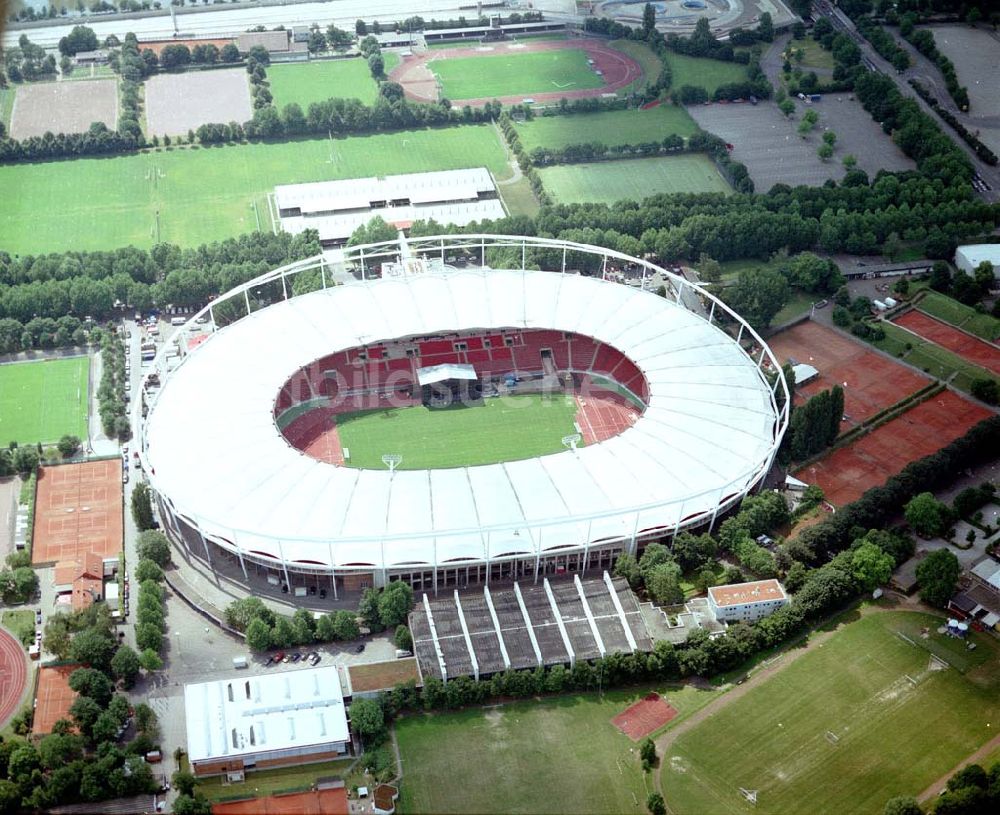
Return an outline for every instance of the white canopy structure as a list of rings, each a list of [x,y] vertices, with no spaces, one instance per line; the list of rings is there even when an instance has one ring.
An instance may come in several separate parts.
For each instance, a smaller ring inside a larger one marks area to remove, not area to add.
[[[423,386],[451,380],[474,381],[478,379],[474,366],[469,364],[441,364],[417,369],[418,385]]]
[[[645,262],[599,248],[533,238],[451,236],[410,241],[414,254],[455,252],[471,246],[485,258],[490,244],[558,252],[585,252],[659,271],[672,290],[666,298],[594,277],[529,270],[492,270],[479,266],[409,277],[358,281],[292,297],[286,277],[323,267],[319,257],[270,273],[216,300],[205,312],[246,303],[248,315],[218,330],[170,370],[161,351],[162,390],[152,392],[147,420],[136,414],[143,463],[171,531],[181,522],[205,540],[258,562],[329,574],[363,570],[384,574],[411,564],[476,563],[569,550],[582,551],[596,543],[667,534],[710,519],[742,498],[767,473],[787,424],[787,409],[778,410],[773,392],[786,386],[780,375],[769,384],[761,365],[781,369],[761,340],[724,305],[687,282]],[[604,443],[535,458],[492,465],[436,470],[383,471],[340,467],[320,461],[291,447],[274,422],[277,393],[296,370],[333,352],[390,339],[503,327],[540,328],[583,334],[615,347],[637,364],[648,382],[648,406],[632,427]],[[400,251],[398,242],[350,249],[344,261],[364,275],[365,259]],[[286,299],[252,312],[248,292],[280,280]],[[754,357],[714,322],[725,311],[743,339],[754,339]]]

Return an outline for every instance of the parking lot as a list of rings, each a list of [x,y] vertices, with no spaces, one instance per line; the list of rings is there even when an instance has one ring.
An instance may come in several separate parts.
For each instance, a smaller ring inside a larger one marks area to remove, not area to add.
[[[689,111],[700,127],[733,145],[732,158],[746,165],[758,192],[766,192],[775,184],[820,186],[829,179],[840,180],[846,172],[842,160],[848,154],[855,155],[857,166],[873,176],[880,168],[898,172],[916,167],[892,142],[857,101],[852,101],[848,94],[831,94],[823,97],[822,101],[807,106],[798,100],[792,117],[786,118],[773,102],[757,104],[717,104],[689,107]],[[824,163],[816,151],[822,143],[822,133],[829,128],[837,134],[833,157]],[[796,131],[806,109],[814,109],[820,116],[814,130],[804,139]]]

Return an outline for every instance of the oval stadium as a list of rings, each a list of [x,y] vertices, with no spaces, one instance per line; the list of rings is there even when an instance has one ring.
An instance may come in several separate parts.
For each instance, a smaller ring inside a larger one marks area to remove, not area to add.
[[[536,238],[456,234],[342,248],[268,273],[221,296],[178,328],[147,370],[134,409],[139,451],[165,530],[191,554],[253,580],[335,595],[400,578],[419,590],[610,568],[620,553],[691,527],[709,526],[764,480],[788,423],[786,384],[768,347],[740,318],[702,288],[643,260],[593,246]]]

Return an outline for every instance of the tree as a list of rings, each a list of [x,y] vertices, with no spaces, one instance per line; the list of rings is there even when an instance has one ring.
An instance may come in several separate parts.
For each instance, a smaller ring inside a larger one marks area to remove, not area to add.
[[[212,807],[211,801],[198,791],[192,796],[180,794],[173,803],[172,808],[174,815],[211,815]]]
[[[352,640],[360,637],[360,629],[357,622],[355,614],[346,610],[338,610],[333,616],[333,628],[335,639],[340,640]]]
[[[35,447],[27,446],[21,446],[16,449],[13,454],[12,464],[20,475],[26,476],[36,471],[38,467],[40,459],[39,452]]]
[[[889,581],[894,565],[894,559],[873,543],[864,543],[853,551],[851,555],[851,565],[852,573],[862,590],[869,592]]]
[[[135,579],[140,583],[150,580],[158,583],[164,581],[164,574],[162,569],[153,560],[143,559],[139,561],[134,573]]]
[[[412,636],[409,629],[406,625],[397,625],[394,635],[394,643],[397,649],[408,651],[412,651],[413,645]]]
[[[293,614],[291,622],[294,631],[295,645],[307,645],[315,642],[315,620],[311,612],[305,609],[297,609]]]
[[[833,156],[833,148],[830,144],[824,143],[817,150],[817,154],[822,161],[827,161]]]
[[[236,44],[230,43],[222,47],[220,54],[221,61],[225,63],[234,63],[240,61],[240,54]]]
[[[789,296],[789,286],[787,280],[779,271],[764,267],[752,268],[742,272],[736,285],[724,289],[724,298],[736,312],[758,330],[767,328],[773,318],[784,306]]]
[[[931,492],[924,492],[913,497],[905,506],[904,515],[908,524],[920,536],[926,538],[938,537],[944,534],[952,521],[950,509],[947,505],[937,501]]]
[[[930,553],[917,565],[916,576],[920,589],[921,599],[931,604],[944,607],[954,593],[957,582],[961,572],[961,566],[956,556],[948,550],[942,549]]]
[[[614,568],[614,575],[626,579],[630,587],[634,590],[641,588],[643,584],[643,578],[637,562],[634,556],[628,553],[622,553],[617,559]]]
[[[398,580],[392,582],[384,588],[378,600],[378,607],[379,619],[383,627],[390,628],[405,623],[413,604],[413,589],[407,584]]]
[[[7,604],[17,604],[25,602],[35,595],[38,589],[38,574],[29,567],[19,567],[12,570],[6,569],[0,571],[0,595]]]
[[[74,661],[88,665],[100,671],[109,670],[112,657],[116,648],[116,644],[109,631],[103,630],[97,627],[89,627],[78,633],[73,637],[70,649],[70,654]]]
[[[61,660],[66,660],[69,656],[71,645],[71,634],[69,624],[69,617],[63,613],[56,613],[47,619],[43,633],[43,641],[45,649]]]
[[[111,669],[115,677],[123,682],[126,688],[131,688],[139,674],[141,666],[139,656],[134,649],[127,645],[121,645],[114,655],[111,661]]]
[[[163,643],[163,629],[159,626],[152,622],[146,622],[139,624],[136,628],[136,643],[138,647],[144,650],[152,650],[157,653],[162,649]]]
[[[70,34],[60,39],[58,44],[59,52],[65,56],[73,56],[82,51],[92,51],[97,50],[99,46],[97,37],[94,31],[88,27],[78,25],[73,27]]]
[[[141,667],[148,672],[156,671],[161,669],[163,665],[162,660],[157,652],[151,649],[146,649],[139,654],[139,659]]]
[[[649,738],[645,738],[640,745],[640,758],[642,763],[643,769],[647,771],[654,766],[657,759],[655,743]]]
[[[275,614],[257,597],[245,597],[230,603],[225,610],[225,617],[227,624],[239,631],[246,631],[251,621],[255,619],[262,619],[269,628],[275,624]]]
[[[81,758],[83,751],[83,744],[79,736],[67,733],[53,733],[44,736],[39,742],[38,747],[39,759],[43,767],[52,770]]]
[[[92,698],[102,708],[106,707],[113,694],[113,686],[107,676],[100,671],[90,668],[79,668],[70,675],[68,681],[69,687],[80,695]]]
[[[368,30],[367,25],[362,19],[357,19],[355,25],[355,32],[358,37],[363,37],[367,34]]]
[[[98,716],[93,725],[91,732],[92,739],[97,744],[115,742],[119,727],[118,723],[110,712],[104,711]]]
[[[70,458],[78,452],[81,446],[81,442],[80,438],[74,435],[63,435],[57,444],[57,449],[64,458]]]
[[[883,815],[923,815],[921,808],[914,798],[907,796],[893,797],[887,801],[883,810]]]
[[[666,815],[666,808],[664,800],[661,794],[657,792],[653,792],[648,794],[646,801],[647,810],[649,811],[650,815]]]
[[[192,796],[199,780],[192,773],[181,770],[177,770],[172,777],[172,781],[174,786],[178,791],[180,795],[188,796]]]
[[[144,482],[140,482],[133,490],[131,498],[131,510],[133,519],[140,533],[154,528],[154,521],[150,491],[148,485]]]
[[[988,404],[995,405],[1000,403],[1000,387],[996,380],[987,378],[979,378],[972,381],[970,388],[971,395]]]
[[[795,106],[794,102],[786,98],[779,103],[779,110],[784,114],[787,119],[795,110]]]
[[[164,568],[170,561],[170,543],[163,533],[153,530],[147,530],[140,534],[137,543],[137,554],[140,559],[148,559]]]
[[[646,580],[647,590],[656,603],[663,605],[670,605],[683,602],[684,593],[680,586],[680,568],[675,562],[660,563],[652,569]]]
[[[365,740],[377,740],[383,734],[385,726],[384,716],[382,708],[377,701],[370,699],[356,699],[350,706],[349,711],[352,728]]]
[[[367,59],[369,69],[373,78],[377,80],[381,79],[385,76],[384,67],[384,59],[380,53],[372,53]]]
[[[86,738],[90,738],[92,731],[92,727],[102,712],[100,707],[92,698],[85,696],[79,696],[72,704],[69,709],[69,714],[77,726],[80,731]]]
[[[257,618],[253,618],[250,622],[246,629],[246,642],[248,647],[255,652],[262,652],[268,650],[271,646],[271,628],[263,619]]]
[[[846,170],[849,171],[853,170],[857,164],[857,158],[852,154],[848,154],[843,157],[842,162]]]
[[[643,10],[642,27],[643,32],[648,36],[651,32],[655,30],[656,22],[656,11],[654,7],[651,3],[646,3]]]
[[[154,734],[158,734],[158,718],[154,710],[147,703],[140,703],[135,706],[135,718],[137,731],[141,733]]]

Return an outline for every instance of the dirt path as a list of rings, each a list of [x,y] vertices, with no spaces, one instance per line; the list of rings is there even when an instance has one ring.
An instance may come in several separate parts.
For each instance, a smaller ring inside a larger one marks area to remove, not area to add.
[[[982,746],[964,759],[947,773],[934,782],[918,796],[918,801],[922,803],[936,796],[945,786],[950,777],[969,764],[977,763],[1000,747],[1000,734]]]

